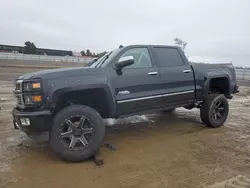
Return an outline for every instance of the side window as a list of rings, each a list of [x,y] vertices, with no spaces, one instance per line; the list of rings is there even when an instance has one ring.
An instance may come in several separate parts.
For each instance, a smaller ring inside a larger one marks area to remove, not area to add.
[[[160,67],[168,67],[179,66],[184,65],[184,63],[177,49],[171,48],[156,47],[155,49],[154,47],[155,56],[156,54],[157,60],[158,62]]]
[[[127,67],[125,67],[125,69],[134,68],[141,68],[152,67],[152,64],[149,53],[147,48],[134,48],[130,49],[123,53],[121,57],[132,56],[133,56],[134,60],[134,64],[131,65]]]

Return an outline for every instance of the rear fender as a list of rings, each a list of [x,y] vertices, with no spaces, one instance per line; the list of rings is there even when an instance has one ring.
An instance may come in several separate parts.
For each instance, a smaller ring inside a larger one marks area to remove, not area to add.
[[[221,74],[219,75],[207,75],[204,77],[203,98],[206,98],[209,93],[210,85],[211,80],[214,79],[219,78],[223,78],[227,80],[228,86],[228,90],[229,92],[225,95],[228,95],[229,97],[230,93],[230,77],[226,74]]]

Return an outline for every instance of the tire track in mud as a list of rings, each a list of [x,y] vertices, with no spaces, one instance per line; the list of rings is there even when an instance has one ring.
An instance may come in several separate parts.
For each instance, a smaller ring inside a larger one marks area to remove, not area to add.
[[[207,186],[204,188],[250,188],[250,179],[244,176],[240,175],[237,176],[228,180],[222,181],[224,182],[217,183],[213,185]]]
[[[16,147],[21,141],[24,135],[22,132],[18,131],[13,128],[12,119],[12,115],[11,113],[12,109],[15,105],[15,100],[13,94],[12,96],[13,85],[9,82],[1,82],[0,89],[0,104],[1,108],[0,113],[0,162],[0,186],[6,182],[6,181],[3,175],[8,172],[12,172],[11,164],[10,166],[11,162],[14,158],[20,157],[20,153],[15,152],[13,153],[11,149],[12,146]]]

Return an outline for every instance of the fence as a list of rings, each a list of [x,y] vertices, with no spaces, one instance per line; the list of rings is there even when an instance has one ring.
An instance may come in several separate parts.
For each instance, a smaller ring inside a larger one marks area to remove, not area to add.
[[[84,57],[66,56],[56,56],[38,55],[23,54],[17,53],[0,53],[0,59],[20,60],[30,60],[37,61],[39,64],[39,61],[47,61],[52,62],[50,61],[61,62],[65,62],[82,63],[88,63],[94,58],[88,57]]]
[[[237,80],[249,80],[250,82],[250,69],[236,69],[236,74]]]

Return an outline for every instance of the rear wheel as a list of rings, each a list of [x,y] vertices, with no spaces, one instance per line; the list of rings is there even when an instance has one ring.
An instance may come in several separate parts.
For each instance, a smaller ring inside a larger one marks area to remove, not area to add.
[[[102,118],[99,113],[95,110],[87,106],[81,105],[73,105],[67,107],[57,114],[54,120],[54,124],[50,133],[50,145],[55,154],[63,159],[70,161],[82,161],[91,157],[97,152],[102,143],[105,133],[105,126]]]
[[[200,109],[200,114],[202,122],[209,126],[215,128],[222,126],[225,122],[228,116],[229,110],[229,106],[228,101],[224,95],[212,94],[210,94],[204,101]]]

